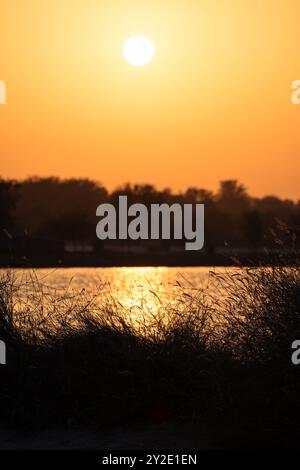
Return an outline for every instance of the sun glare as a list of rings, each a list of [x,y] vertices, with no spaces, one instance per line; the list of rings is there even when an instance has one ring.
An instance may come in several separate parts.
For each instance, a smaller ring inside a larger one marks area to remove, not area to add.
[[[154,46],[151,41],[147,38],[143,36],[133,36],[127,40],[124,46],[124,56],[128,63],[134,66],[143,66],[150,62],[154,55]]]

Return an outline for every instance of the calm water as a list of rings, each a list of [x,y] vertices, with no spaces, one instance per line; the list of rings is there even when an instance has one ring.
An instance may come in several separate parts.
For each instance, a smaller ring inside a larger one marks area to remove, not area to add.
[[[224,268],[190,267],[183,268],[165,267],[125,267],[121,268],[70,268],[48,269],[38,269],[34,272],[40,282],[45,286],[56,289],[63,292],[67,289],[75,292],[84,289],[88,292],[95,292],[101,290],[102,294],[111,293],[120,301],[127,306],[137,305],[142,301],[150,306],[153,301],[153,293],[159,296],[162,301],[169,301],[178,294],[178,282],[182,286],[188,289],[210,288],[209,278],[212,271],[217,272],[224,271]],[[26,270],[16,270],[17,277],[22,282],[32,275],[32,271]]]

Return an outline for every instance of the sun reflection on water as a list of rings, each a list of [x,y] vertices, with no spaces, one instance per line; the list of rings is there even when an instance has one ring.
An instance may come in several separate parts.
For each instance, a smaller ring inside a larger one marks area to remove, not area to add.
[[[15,271],[19,283],[28,287],[20,289],[26,300],[22,308],[30,309],[31,299],[31,290],[35,289],[32,296],[32,311],[44,309],[51,312],[57,302],[57,311],[69,311],[68,306],[64,306],[64,301],[59,301],[67,294],[71,298],[79,293],[83,293],[83,297],[77,297],[80,303],[80,298],[85,302],[89,295],[95,295],[94,315],[120,313],[134,325],[149,325],[154,319],[163,318],[162,322],[167,321],[168,314],[172,309],[174,304],[180,313],[180,299],[185,295],[191,295],[191,299],[199,297],[199,293],[204,291],[208,292],[212,287],[210,274],[213,268],[191,267],[176,268],[164,267],[120,267],[116,268],[77,268],[39,269],[34,271],[20,270]],[[78,302],[73,300],[74,310],[78,310]],[[122,308],[115,308],[116,304]]]

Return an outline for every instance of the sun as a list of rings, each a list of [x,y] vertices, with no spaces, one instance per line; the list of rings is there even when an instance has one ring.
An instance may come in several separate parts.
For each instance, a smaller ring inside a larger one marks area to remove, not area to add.
[[[138,66],[140,67],[145,65],[149,63],[152,59],[154,55],[155,49],[153,43],[146,37],[139,35],[131,37],[127,40],[124,46],[124,56],[128,63],[134,66]]]

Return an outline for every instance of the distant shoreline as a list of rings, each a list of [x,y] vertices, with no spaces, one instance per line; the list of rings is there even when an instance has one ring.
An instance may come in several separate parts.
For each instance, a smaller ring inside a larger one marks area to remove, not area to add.
[[[13,254],[0,254],[0,268],[62,268],[89,267],[93,268],[100,267],[141,267],[152,266],[157,267],[161,266],[170,267],[201,267],[218,266],[222,267],[239,266],[265,266],[277,264],[274,259],[276,255],[264,254],[260,253],[243,255],[237,253],[235,257],[231,255],[187,254],[145,254],[143,255],[131,253],[110,253],[97,256],[93,254],[77,254],[64,253],[62,254],[31,254],[27,255]]]

